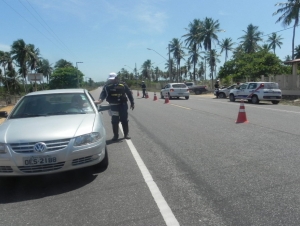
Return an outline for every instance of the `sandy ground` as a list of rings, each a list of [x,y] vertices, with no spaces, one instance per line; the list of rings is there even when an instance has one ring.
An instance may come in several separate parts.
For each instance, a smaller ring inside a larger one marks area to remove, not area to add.
[[[13,109],[14,105],[9,105],[11,106],[8,106],[0,108],[0,111],[7,111],[9,114],[12,109]],[[5,118],[0,118],[0,124],[4,122],[5,120]]]

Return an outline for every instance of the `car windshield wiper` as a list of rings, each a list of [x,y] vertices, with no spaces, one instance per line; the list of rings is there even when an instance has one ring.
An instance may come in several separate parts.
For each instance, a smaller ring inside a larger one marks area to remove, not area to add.
[[[15,118],[22,118],[35,117],[48,116],[48,114],[17,114],[19,115],[15,115],[11,117],[12,119]]]
[[[51,115],[61,115],[76,114],[86,114],[86,112],[72,112],[64,111],[61,111],[57,112],[53,112],[48,114]]]

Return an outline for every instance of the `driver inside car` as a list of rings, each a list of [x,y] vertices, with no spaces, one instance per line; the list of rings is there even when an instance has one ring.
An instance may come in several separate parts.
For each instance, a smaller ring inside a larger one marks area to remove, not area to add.
[[[72,98],[71,103],[71,107],[82,109],[84,108],[84,103],[80,95],[74,95]]]

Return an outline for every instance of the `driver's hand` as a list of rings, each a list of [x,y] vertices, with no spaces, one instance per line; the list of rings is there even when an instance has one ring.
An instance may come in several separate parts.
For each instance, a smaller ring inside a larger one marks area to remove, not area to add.
[[[134,104],[131,104],[130,107],[130,109],[134,110]]]

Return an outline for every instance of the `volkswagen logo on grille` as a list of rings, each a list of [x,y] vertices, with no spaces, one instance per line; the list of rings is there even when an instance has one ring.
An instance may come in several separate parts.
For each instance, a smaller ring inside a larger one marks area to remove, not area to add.
[[[36,143],[33,148],[35,152],[42,153],[46,151],[47,149],[47,147],[45,143],[39,142],[40,143]]]

